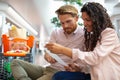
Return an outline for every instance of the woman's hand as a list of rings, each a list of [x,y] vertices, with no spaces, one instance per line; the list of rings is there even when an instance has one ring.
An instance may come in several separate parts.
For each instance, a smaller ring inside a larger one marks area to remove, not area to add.
[[[72,49],[65,47],[56,43],[49,43],[44,46],[49,50],[51,50],[49,51],[55,54],[63,54],[71,58],[72,58]]]
[[[63,67],[67,70],[65,71],[76,72],[80,72],[81,70],[81,68],[76,64],[68,64],[68,66]]]
[[[50,52],[57,54],[61,54],[62,52],[62,50],[64,47],[58,44],[54,43],[49,43],[44,46],[49,50],[50,50]]]

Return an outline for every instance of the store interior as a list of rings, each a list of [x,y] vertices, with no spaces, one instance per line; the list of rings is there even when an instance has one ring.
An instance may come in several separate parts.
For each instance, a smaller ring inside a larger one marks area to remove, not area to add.
[[[21,44],[29,44],[28,41],[28,39],[30,42],[30,48],[28,52],[28,54],[32,54],[27,56],[27,55],[22,54],[24,55],[22,56],[18,55],[8,55],[6,56],[9,61],[10,61],[15,58],[19,58],[23,59],[24,58],[23,56],[26,56],[31,58],[32,59],[27,59],[31,62],[38,65],[42,66],[46,67],[44,66],[50,65],[44,59],[44,46],[46,42],[48,42],[50,35],[53,29],[58,28],[57,26],[50,21],[55,17],[56,17],[55,10],[62,5],[67,4],[64,0],[0,0],[0,37],[1,35],[0,44],[0,56],[1,60],[3,55],[4,56],[5,51],[3,44],[4,46],[6,42],[3,43],[3,37],[4,33],[7,37],[8,38],[12,38],[12,39],[17,36],[24,41],[26,42]],[[95,1],[101,3],[106,8],[108,13],[109,13],[111,20],[118,35],[120,38],[120,0],[80,0],[82,4],[89,1]],[[72,4],[74,5],[80,10],[81,7],[76,4]],[[33,40],[30,40],[29,36],[33,36]],[[15,32],[11,30],[15,30],[15,28],[18,32],[13,33]],[[10,40],[9,39],[10,45],[12,40]],[[80,21],[82,22],[81,18]],[[10,46],[11,45],[7,46],[10,47]],[[27,40],[25,40],[26,38]],[[18,40],[19,42],[19,39]],[[10,51],[10,48],[9,49]]]

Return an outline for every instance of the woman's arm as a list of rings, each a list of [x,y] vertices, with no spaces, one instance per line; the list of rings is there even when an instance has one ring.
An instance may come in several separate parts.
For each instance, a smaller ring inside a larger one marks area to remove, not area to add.
[[[54,43],[49,43],[44,46],[53,53],[58,54],[63,54],[71,58],[72,58],[72,49],[68,48],[58,44]]]

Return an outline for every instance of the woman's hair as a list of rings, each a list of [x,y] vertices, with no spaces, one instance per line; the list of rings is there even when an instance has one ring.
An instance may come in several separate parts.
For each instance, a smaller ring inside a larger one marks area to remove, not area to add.
[[[86,28],[85,31],[85,43],[86,51],[93,51],[96,46],[98,39],[100,42],[101,38],[101,32],[105,29],[109,27],[109,28],[113,28],[113,26],[109,16],[106,9],[100,4],[99,3],[91,2],[87,2],[86,5],[85,3],[81,9],[81,12],[86,12],[92,21],[93,25],[92,26],[93,30],[92,28],[92,32],[87,32]]]

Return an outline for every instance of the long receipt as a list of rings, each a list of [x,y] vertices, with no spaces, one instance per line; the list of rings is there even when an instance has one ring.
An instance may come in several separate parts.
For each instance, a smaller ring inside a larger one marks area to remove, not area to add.
[[[50,52],[49,50],[45,48],[45,51],[52,57],[59,63],[63,65],[63,66],[67,66],[67,65],[59,56],[55,54]]]

